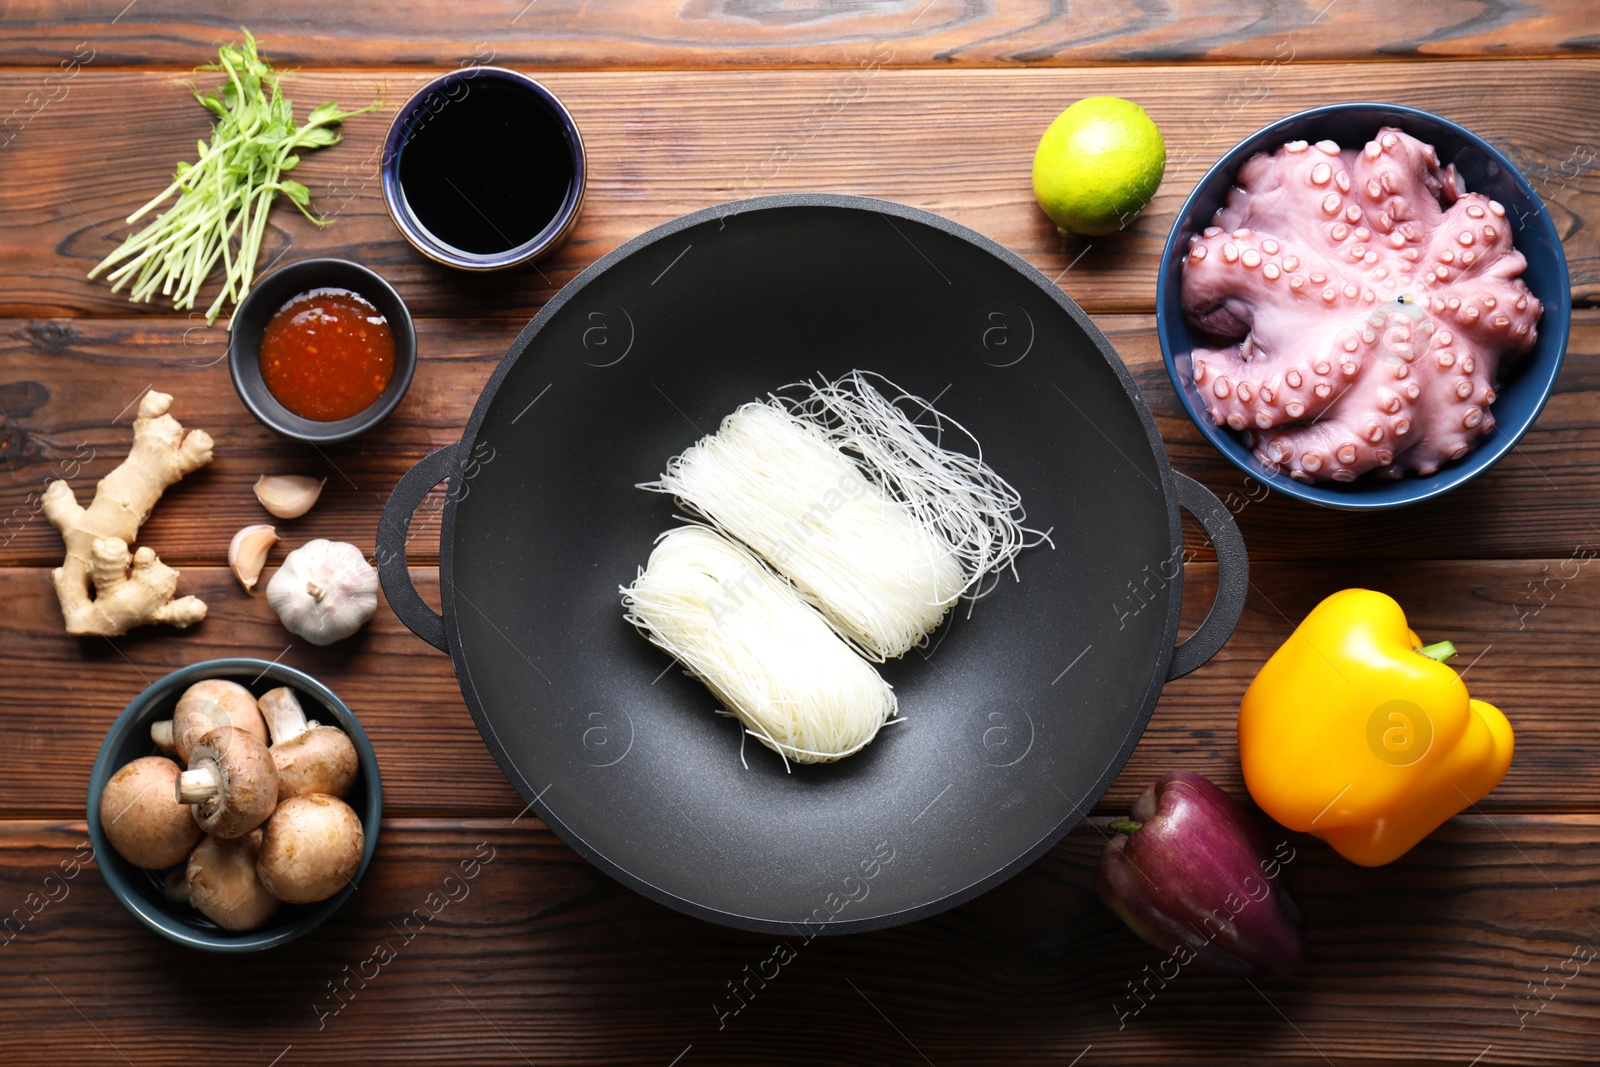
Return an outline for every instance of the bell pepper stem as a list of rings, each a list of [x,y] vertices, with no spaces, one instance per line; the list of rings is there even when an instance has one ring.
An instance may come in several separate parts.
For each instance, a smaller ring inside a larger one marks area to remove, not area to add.
[[[1130,835],[1141,828],[1143,824],[1141,822],[1124,819],[1117,819],[1111,821],[1108,825],[1112,831]]]
[[[1434,643],[1417,650],[1421,654],[1439,662],[1444,662],[1457,655],[1457,650],[1451,641],[1446,640]]]

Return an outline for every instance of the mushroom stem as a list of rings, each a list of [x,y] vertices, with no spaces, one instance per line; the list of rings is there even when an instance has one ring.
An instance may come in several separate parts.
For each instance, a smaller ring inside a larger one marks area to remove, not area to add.
[[[266,721],[273,746],[283,744],[307,732],[308,720],[293,690],[288,687],[280,687],[267,692],[258,699],[258,709]]]
[[[150,732],[152,742],[165,753],[175,751],[174,720],[163,720],[151,723]]]
[[[176,789],[178,802],[185,804],[204,804],[214,799],[222,791],[222,778],[216,762],[206,761],[198,766],[182,772],[178,777]]]

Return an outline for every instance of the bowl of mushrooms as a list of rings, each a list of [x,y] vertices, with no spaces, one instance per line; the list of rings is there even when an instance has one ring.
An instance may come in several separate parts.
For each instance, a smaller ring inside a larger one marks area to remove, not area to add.
[[[166,675],[132,700],[108,731],[90,776],[87,822],[99,869],[117,898],[148,927],[177,942],[207,951],[253,952],[291,941],[322,923],[355,890],[375,851],[381,816],[381,785],[373,747],[352,712],[331,690],[300,670],[256,658],[207,660]]]

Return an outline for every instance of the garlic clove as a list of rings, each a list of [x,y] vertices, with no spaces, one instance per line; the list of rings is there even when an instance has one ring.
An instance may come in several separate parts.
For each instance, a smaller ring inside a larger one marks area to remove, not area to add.
[[[254,487],[256,496],[264,508],[275,517],[286,519],[296,518],[306,513],[315,504],[326,481],[304,476],[261,475]]]
[[[228,561],[234,575],[247,592],[252,591],[264,566],[269,550],[278,540],[274,527],[266,524],[246,526],[234,536],[228,550]]]

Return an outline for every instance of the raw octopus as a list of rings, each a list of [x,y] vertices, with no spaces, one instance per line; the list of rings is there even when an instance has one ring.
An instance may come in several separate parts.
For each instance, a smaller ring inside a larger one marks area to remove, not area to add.
[[[1503,356],[1513,360],[1533,348],[1541,305],[1521,279],[1527,261],[1513,246],[1504,206],[1467,190],[1453,165],[1442,168],[1435,148],[1388,126],[1363,148],[1342,150],[1333,141],[1296,141],[1245,162],[1213,224],[1191,240],[1184,266],[1181,303],[1191,325],[1226,347],[1194,347],[1191,370],[1214,422],[1242,431],[1260,463],[1304,482],[1351,481],[1368,471],[1387,478],[1432,474],[1445,462],[1462,457],[1496,425],[1491,412]]]

